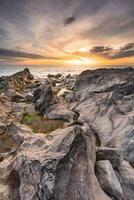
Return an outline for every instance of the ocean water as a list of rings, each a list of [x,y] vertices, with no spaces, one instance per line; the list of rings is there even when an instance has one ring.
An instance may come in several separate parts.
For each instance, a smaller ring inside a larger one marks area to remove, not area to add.
[[[80,69],[76,68],[78,67],[71,67],[55,66],[51,66],[35,65],[23,65],[25,66],[21,65],[20,66],[18,65],[0,65],[0,76],[8,76],[19,71],[23,70],[25,68],[29,68],[30,72],[36,77],[39,78],[43,78],[47,76],[49,74],[55,74],[60,73],[64,75],[71,74],[77,74],[81,72],[82,71],[84,70]]]
[[[28,68],[29,68],[31,72],[34,76],[35,77],[40,78],[44,78],[49,74],[55,74],[60,73],[64,75],[72,74],[70,75],[78,74],[85,70],[90,69],[90,70],[98,68],[102,66],[54,66],[38,65],[19,65],[0,65],[0,77],[3,76],[8,76],[12,74],[22,70],[27,67]],[[103,66],[104,67],[110,68],[113,67],[123,68],[126,67],[134,67],[134,65],[123,65],[121,66]]]

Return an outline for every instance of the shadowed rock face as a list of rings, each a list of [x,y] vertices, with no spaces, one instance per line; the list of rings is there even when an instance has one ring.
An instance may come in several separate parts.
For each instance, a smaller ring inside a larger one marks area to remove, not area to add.
[[[57,99],[53,92],[51,82],[50,84],[47,80],[45,83],[40,85],[34,92],[34,96],[35,110],[42,114],[44,114],[51,105],[52,107],[52,105],[57,103]]]
[[[3,137],[4,134],[11,139],[13,143],[7,151],[1,151],[0,158],[0,199],[9,200],[89,200],[134,200],[134,127],[133,129],[134,121],[134,69],[130,68],[126,69],[101,69],[93,71],[86,71],[80,74],[77,78],[74,87],[74,91],[71,91],[71,101],[64,101],[67,99],[57,95],[56,91],[60,89],[50,81],[44,80],[33,87],[32,83],[32,78],[28,70],[18,73],[10,77],[4,78],[10,82],[13,76],[18,81],[24,72],[23,80],[24,92],[21,93],[22,98],[28,87],[30,91],[34,92],[33,103],[36,109],[37,113],[39,113],[44,117],[52,119],[63,119],[67,122],[63,127],[56,130],[47,135],[39,133],[35,134],[26,126],[20,125],[17,119],[20,115],[17,110],[17,105],[19,108],[19,103],[12,102],[10,96],[6,93],[8,86],[3,94],[0,94],[0,108],[2,111],[0,114],[0,137]],[[64,80],[64,77],[54,77],[55,82]],[[16,82],[14,87],[11,83],[16,93]],[[16,144],[18,148],[14,148]]]
[[[40,85],[34,92],[34,100],[35,110],[41,114],[42,115],[46,114],[48,118],[48,119],[53,120],[61,120],[71,122],[73,118],[74,114],[73,112],[68,109],[68,105],[61,99],[55,93],[54,89],[52,85],[53,82],[51,82],[48,80],[46,80],[45,83]]]

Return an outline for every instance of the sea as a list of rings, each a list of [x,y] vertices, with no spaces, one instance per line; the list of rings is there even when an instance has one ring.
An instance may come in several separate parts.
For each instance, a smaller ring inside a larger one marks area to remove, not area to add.
[[[49,66],[45,65],[4,65],[6,64],[2,65],[0,63],[0,77],[3,76],[8,76],[13,74],[19,71],[21,71],[25,68],[29,68],[30,72],[35,76],[33,77],[40,78],[46,78],[48,74],[53,74],[62,73],[60,74],[65,75],[72,74],[70,75],[80,74],[82,71],[89,70],[87,69],[91,70],[99,68],[119,68],[134,67],[134,65],[117,65],[111,66],[113,65],[100,66],[96,65],[98,66],[66,66],[48,65]]]

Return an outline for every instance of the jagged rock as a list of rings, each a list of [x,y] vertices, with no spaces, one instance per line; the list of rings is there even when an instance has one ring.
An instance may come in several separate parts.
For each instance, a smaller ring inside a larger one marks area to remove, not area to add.
[[[11,196],[9,182],[11,180],[8,180],[9,175],[11,171],[11,163],[13,163],[15,158],[14,155],[14,153],[12,152],[8,153],[5,153],[1,155],[0,156],[1,157],[3,158],[1,159],[0,160],[0,200],[8,200],[12,198],[10,198]]]
[[[4,133],[6,130],[6,124],[1,122],[0,123],[0,135]]]
[[[68,91],[66,92],[65,92],[63,96],[65,100],[68,104],[72,102],[74,97],[74,95],[73,91]]]
[[[51,83],[46,80],[47,81],[36,89],[38,90],[35,90],[34,95],[35,110],[42,114],[47,114],[48,119],[57,119],[66,121],[71,122],[73,119],[74,113],[68,109],[67,105],[65,104],[63,100],[62,101],[58,98],[61,96],[57,94],[57,97],[51,84]]]
[[[103,68],[105,69],[89,70],[83,72],[78,76],[77,76],[75,84],[75,90],[79,90],[86,89],[90,84],[90,86],[89,90],[92,91],[101,91],[99,92],[106,90],[106,92],[110,91],[111,90],[117,90],[115,91],[121,90],[121,92],[124,88],[121,87],[124,86],[125,86],[125,90],[127,90],[126,83],[132,84],[134,80],[134,69],[130,67],[131,68],[119,69],[114,68],[109,69]]]
[[[1,77],[0,80],[0,92],[5,93],[6,95],[11,97],[15,95],[17,93],[15,92],[21,93],[29,86],[31,85],[33,78],[32,74],[30,73],[29,69],[25,68],[23,71],[19,72],[16,73],[8,77]]]
[[[3,123],[7,124],[8,122],[9,119],[10,121],[10,117],[12,110],[12,106],[11,99],[3,94],[0,94],[0,119],[1,123]]]
[[[39,199],[44,200],[79,200],[99,200],[122,199],[133,200],[134,192],[133,168],[134,164],[134,131],[133,127],[134,121],[134,68],[129,68],[125,69],[102,69],[91,71],[89,70],[82,73],[76,78],[75,76],[62,77],[51,77],[45,80],[34,80],[29,71],[25,70],[9,77],[4,77],[0,78],[0,132],[2,136],[12,139],[13,143],[1,151],[5,153],[0,156],[0,164],[12,157],[9,162],[10,169],[5,167],[8,172],[4,180],[8,180],[6,184],[8,198],[12,200],[35,200]],[[42,134],[33,134],[31,130],[26,127],[19,124],[21,116],[21,112],[25,114],[26,110],[25,104],[34,100],[34,105],[30,104],[35,109],[34,111],[38,116],[54,119],[63,119],[70,122],[65,129],[59,129],[46,136]],[[106,173],[105,178],[108,182],[106,186],[108,191],[99,185],[95,172],[95,168],[100,162],[107,163],[105,170]],[[64,88],[73,90],[63,97],[58,95],[58,91]],[[110,175],[115,178],[116,183],[113,185],[114,182],[109,179]],[[0,178],[0,188],[3,188],[4,181]],[[2,196],[6,190],[0,190],[2,198],[7,198]],[[0,138],[0,148],[4,140]],[[9,155],[12,150],[16,154]],[[15,102],[10,100],[15,98]],[[114,173],[113,167],[117,171]],[[19,103],[24,101],[26,103]],[[96,160],[98,161],[96,166]]]
[[[117,200],[123,200],[123,192],[119,181],[117,177],[115,172],[114,171],[110,162],[111,161],[106,160],[104,161],[98,161],[96,164],[96,172],[98,180],[100,184],[103,189],[111,198],[115,198]]]
[[[59,120],[57,119],[62,120],[69,122],[72,122],[74,117],[74,112],[67,110],[69,109],[65,106],[67,105],[62,104],[58,104],[53,107],[51,107],[51,111],[47,113],[48,120],[49,119],[54,119]]]
[[[27,127],[23,125],[16,123],[12,123],[8,125],[6,129],[6,134],[10,136],[14,141],[16,144],[20,146],[24,140],[25,139],[28,137],[31,137],[29,136],[33,134],[32,133],[31,129],[30,129]]]
[[[10,187],[12,196],[11,199],[33,200],[38,199],[46,199],[70,200],[74,199],[89,200],[98,200],[98,195],[100,200],[111,200],[101,189],[99,185],[94,172],[95,158],[95,146],[93,137],[91,132],[86,128],[79,126],[72,126],[67,128],[55,131],[46,137],[46,138],[42,135],[35,135],[26,138],[22,144],[16,158],[9,176],[10,180]]]
[[[91,71],[89,70],[81,73],[76,79],[74,90],[74,98],[72,104],[73,109],[77,111],[80,115],[79,120],[83,122],[87,122],[98,139],[99,142],[95,145],[111,148],[121,148],[123,152],[123,158],[127,161],[133,166],[134,160],[134,136],[133,132],[134,116],[134,68],[126,68],[124,69],[99,69]],[[128,179],[128,189],[131,193],[130,196],[134,196],[134,189],[132,192],[131,186]],[[125,197],[125,190],[123,194]]]
[[[15,95],[12,96],[12,101],[15,102],[20,103],[18,102],[23,102],[32,103],[33,102],[33,98],[34,98],[32,93],[27,93],[23,94],[16,92]]]
[[[61,75],[63,74],[59,73],[55,75],[55,78],[59,78],[63,76]]]
[[[35,110],[42,114],[44,114],[49,107],[56,103],[57,103],[57,99],[53,92],[51,82],[50,84],[47,80],[45,83],[41,85],[35,90],[34,94],[34,98]]]
[[[99,147],[97,147],[96,152],[96,157],[97,161],[104,160],[108,160],[113,164],[111,165],[115,168],[118,168],[120,165],[123,159],[122,150],[123,149],[115,148]]]
[[[124,163],[123,161],[119,169],[120,181],[121,182],[124,194],[124,199],[130,200],[134,200],[134,169],[130,166],[128,162],[124,161]]]
[[[134,165],[134,130],[132,127],[129,132],[125,135],[123,143],[124,152],[124,156],[125,160],[127,160],[133,167]]]

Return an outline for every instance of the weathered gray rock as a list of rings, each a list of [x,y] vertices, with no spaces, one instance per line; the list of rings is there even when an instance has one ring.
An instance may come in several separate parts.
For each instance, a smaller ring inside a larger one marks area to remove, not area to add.
[[[123,161],[119,169],[120,180],[121,182],[124,194],[124,199],[130,200],[134,200],[134,170],[130,165],[128,162],[124,161],[124,163]]]
[[[95,148],[94,139],[90,131],[87,126],[82,128],[79,126],[73,126],[64,129],[58,130],[52,133],[45,138],[44,135],[35,135],[27,137],[22,144],[16,158],[9,176],[10,179],[11,199],[34,200],[39,199],[43,199],[50,200],[48,199],[69,200],[76,199],[87,200],[89,199],[94,200],[98,200],[98,195],[100,200],[111,200],[101,189],[99,185],[94,172],[95,158]]]
[[[104,191],[112,198],[114,198],[118,200],[122,200],[123,198],[123,192],[120,184],[115,172],[114,171],[110,162],[111,161],[106,160],[104,161],[98,161],[96,164],[96,174],[99,182]]]
[[[123,159],[123,154],[122,149],[116,148],[99,147],[98,148],[97,146],[96,153],[96,157],[97,161],[104,160],[108,160],[113,164],[111,165],[115,168],[118,168],[120,165]]]
[[[40,85],[35,91],[34,94],[34,98],[35,110],[42,114],[44,114],[50,106],[51,106],[56,103],[57,103],[57,99],[54,93],[53,92],[51,83],[46,80],[46,82],[45,83]]]
[[[123,152],[123,158],[130,163],[131,166],[134,166],[134,131],[133,125],[134,125],[134,68],[128,68],[126,69],[99,69],[91,71],[89,70],[82,73],[78,76],[75,83],[74,92],[74,99],[71,106],[80,114],[79,119],[80,121],[84,122],[86,121],[96,136],[98,142],[95,144],[98,146],[112,148],[121,148]],[[134,189],[132,192],[131,185],[128,180],[128,189],[131,192],[131,196],[134,196]],[[125,197],[125,190],[123,194]],[[121,165],[119,163],[118,167]]]
[[[56,119],[63,120],[68,122],[72,122],[75,114],[73,113],[75,112],[70,111],[65,104],[61,103],[58,104],[54,106],[51,106],[50,111],[51,109],[50,113],[49,110],[47,114],[48,119],[54,119],[58,120]]]
[[[133,200],[134,192],[133,168],[134,164],[134,131],[133,127],[134,123],[134,69],[130,68],[126,69],[101,69],[93,71],[89,70],[80,74],[77,78],[72,76],[64,77],[65,76],[57,77],[53,76],[46,80],[33,81],[31,73],[26,70],[9,77],[0,78],[0,124],[0,129],[1,133],[0,138],[0,150],[3,146],[3,141],[6,141],[6,147],[0,151],[5,153],[0,155],[0,166],[4,166],[4,174],[8,172],[4,179],[0,179],[0,197],[12,200],[64,200],[99,200],[121,199]],[[61,129],[55,131],[46,136],[42,134],[33,134],[31,130],[26,127],[19,124],[21,117],[21,112],[25,112],[25,105],[19,102],[30,102],[34,99],[36,111],[32,112],[42,116],[46,116],[50,119],[62,119],[69,122],[68,127]],[[62,99],[62,95],[57,95],[62,88],[71,90]],[[94,168],[99,165],[97,169],[101,170],[100,176],[104,178],[97,179]],[[13,98],[17,98],[12,103]],[[99,163],[104,163],[101,167]],[[2,196],[5,192],[6,196]]]

